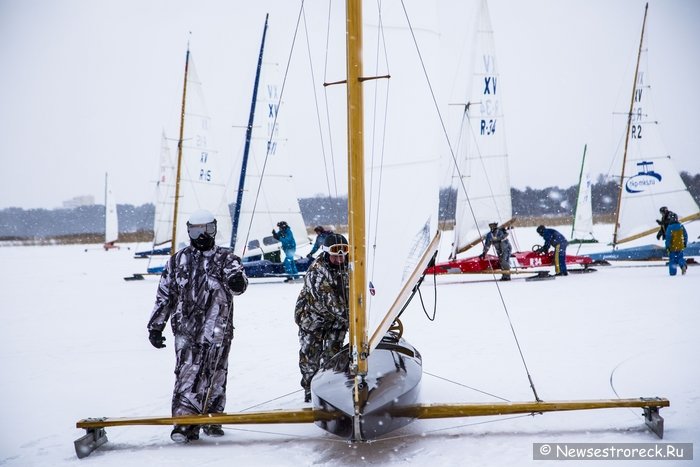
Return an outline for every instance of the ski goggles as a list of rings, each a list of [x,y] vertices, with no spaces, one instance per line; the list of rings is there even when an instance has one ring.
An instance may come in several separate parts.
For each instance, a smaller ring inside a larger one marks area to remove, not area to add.
[[[189,237],[194,240],[198,239],[202,235],[207,235],[211,237],[215,236],[217,231],[216,222],[212,222],[205,224],[187,224],[187,228]]]
[[[330,254],[330,255],[343,256],[348,255],[349,251],[349,245],[345,244],[336,244],[329,246],[323,246],[321,250]]]

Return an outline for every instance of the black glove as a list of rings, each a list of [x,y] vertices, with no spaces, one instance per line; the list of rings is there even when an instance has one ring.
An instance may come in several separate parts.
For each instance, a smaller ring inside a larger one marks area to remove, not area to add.
[[[483,253],[479,255],[479,259],[481,259],[481,260],[485,259],[486,253]]]
[[[306,255],[306,258],[313,259],[313,255],[310,253]]]
[[[659,231],[656,236],[657,241],[658,240],[662,239],[663,235],[664,234],[660,231]]]
[[[154,330],[149,330],[149,340],[152,345],[156,348],[161,349],[167,346],[163,342],[167,339],[162,335],[162,331]]]
[[[241,272],[239,272],[228,278],[228,284],[232,291],[236,293],[241,293],[245,291],[247,284]]]
[[[660,220],[656,220],[656,222],[658,225],[662,225],[662,221]]]

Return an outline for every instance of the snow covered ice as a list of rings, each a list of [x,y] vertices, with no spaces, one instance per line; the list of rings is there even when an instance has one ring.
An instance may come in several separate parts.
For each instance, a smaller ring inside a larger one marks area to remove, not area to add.
[[[170,412],[174,361],[172,335],[167,327],[167,348],[158,351],[149,345],[146,328],[155,297],[157,278],[126,282],[123,277],[146,270],[146,261],[131,258],[136,246],[106,252],[96,245],[86,252],[83,245],[34,247],[1,247],[0,256],[4,323],[0,327],[1,407],[4,419],[0,449],[0,466],[133,465],[166,466],[297,465],[550,465],[533,459],[533,443],[550,442],[650,443],[654,442],[700,442],[700,377],[695,360],[700,353],[698,303],[700,268],[691,265],[686,276],[670,277],[663,262],[597,267],[597,272],[531,283],[519,278],[507,284],[493,282],[488,275],[438,277],[436,321],[428,321],[416,298],[403,316],[406,338],[422,352],[424,369],[421,401],[434,402],[530,401],[534,398],[508,320],[509,315],[538,394],[544,401],[661,396],[672,402],[660,412],[665,419],[665,438],[659,441],[645,426],[639,409],[613,409],[498,417],[480,417],[439,420],[419,420],[379,441],[355,445],[331,436],[314,425],[260,425],[226,426],[224,438],[205,437],[184,447],[169,441],[169,426],[107,427],[109,442],[81,461],[76,458],[72,442],[85,432],[74,427],[77,420],[90,417],[167,416]],[[235,300],[235,334],[230,360],[227,411],[306,407],[299,383],[297,330],[293,320],[294,303],[301,284],[253,281],[247,292]],[[433,279],[428,277],[422,287],[423,301],[432,313]],[[533,229],[522,229],[520,250],[538,241]],[[600,244],[584,247],[602,252],[608,232],[599,233]],[[650,465],[639,461],[609,461],[606,465]]]

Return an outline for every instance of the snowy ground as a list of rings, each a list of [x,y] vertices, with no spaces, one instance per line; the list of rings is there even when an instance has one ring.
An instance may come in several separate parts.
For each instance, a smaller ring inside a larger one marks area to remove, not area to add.
[[[150,346],[145,328],[154,300],[157,278],[128,282],[121,278],[145,270],[146,261],[132,259],[133,248],[106,252],[95,246],[85,253],[84,246],[0,247],[3,323],[0,327],[0,410],[4,420],[0,445],[0,466],[194,466],[266,465],[271,466],[326,465],[552,465],[532,459],[533,443],[548,442],[654,443],[659,440],[645,428],[640,409],[615,409],[526,416],[417,421],[384,440],[354,445],[335,438],[313,425],[294,425],[227,427],[224,439],[206,439],[183,446],[169,441],[169,427],[119,427],[106,429],[110,441],[83,461],[76,458],[72,442],[84,433],[74,425],[81,418],[104,416],[169,415],[173,373],[172,337],[168,332],[168,348],[158,351]],[[660,396],[670,398],[671,407],[660,410],[666,421],[665,442],[700,443],[700,373],[695,362],[700,353],[698,299],[700,267],[691,267],[686,276],[670,277],[662,262],[630,268],[628,264],[598,268],[598,272],[532,283],[521,277],[507,284],[494,283],[488,276],[451,276],[438,279],[436,321],[428,321],[416,299],[404,316],[405,335],[424,355],[423,402],[522,401],[534,399],[509,324],[509,317],[541,400]],[[236,302],[235,319],[236,333],[231,354],[227,411],[304,407],[298,381],[296,328],[293,322],[293,306],[301,284],[254,283]],[[515,235],[522,249],[529,248],[538,239],[531,229]],[[429,279],[422,288],[425,304],[432,313],[433,287]],[[604,465],[642,465],[641,461],[610,461]],[[606,249],[604,243],[590,249]]]

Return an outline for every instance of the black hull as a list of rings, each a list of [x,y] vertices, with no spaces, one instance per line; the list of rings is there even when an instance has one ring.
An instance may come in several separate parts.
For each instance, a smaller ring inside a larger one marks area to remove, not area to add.
[[[368,362],[369,370],[360,392],[361,403],[358,417],[354,416],[353,394],[354,378],[349,371],[349,352],[346,348],[333,357],[329,364],[315,375],[311,387],[313,404],[315,409],[332,413],[335,417],[329,421],[315,421],[317,425],[329,432],[343,438],[357,441],[374,440],[413,421],[415,417],[398,414],[403,407],[417,403],[422,375],[422,361],[419,352],[405,340],[395,338],[389,333],[370,355]]]

